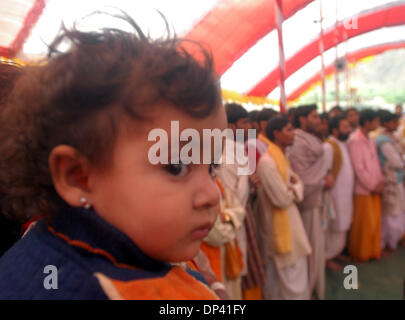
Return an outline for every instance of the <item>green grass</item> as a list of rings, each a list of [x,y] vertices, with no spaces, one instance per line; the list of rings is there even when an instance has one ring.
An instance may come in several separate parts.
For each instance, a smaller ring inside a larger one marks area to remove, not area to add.
[[[357,266],[358,272],[358,290],[348,290],[343,287],[344,279],[348,275],[343,273],[343,271],[332,271],[327,268],[326,275],[326,299],[331,300],[372,300],[370,299],[383,300],[389,299],[396,300],[404,299],[403,287],[403,283],[405,279],[405,248],[400,246],[398,252],[392,254],[388,257],[384,257],[379,260],[373,260],[363,263],[351,263]]]

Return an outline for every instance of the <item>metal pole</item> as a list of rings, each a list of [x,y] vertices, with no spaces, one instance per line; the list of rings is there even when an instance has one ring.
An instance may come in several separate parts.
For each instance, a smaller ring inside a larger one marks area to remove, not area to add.
[[[339,35],[338,26],[338,1],[336,0],[336,14],[335,33],[335,54],[336,56],[335,63],[336,61],[335,66],[339,58],[338,53]],[[336,99],[336,103],[338,106],[340,102],[340,98],[339,79],[339,70],[335,67],[335,83]]]
[[[280,73],[279,77],[280,79],[279,83],[280,91],[280,112],[285,113],[287,109],[286,99],[285,86],[285,55],[284,50],[283,39],[282,26],[284,19],[282,11],[282,0],[276,0],[275,3],[276,7],[277,19],[277,32],[278,36],[279,56],[279,63]]]
[[[321,60],[321,65],[322,85],[322,111],[325,112],[326,110],[326,91],[325,72],[325,66],[323,52],[324,54],[324,48],[323,37],[324,33],[323,28],[323,15],[322,4],[322,0],[320,0],[320,37],[319,44]]]
[[[345,46],[345,51],[346,49],[345,55],[347,63],[346,72],[346,98],[347,104],[351,103],[351,96],[350,87],[351,89],[350,82],[350,65],[348,59],[347,61],[348,47],[348,38],[347,33],[345,28],[344,34]]]

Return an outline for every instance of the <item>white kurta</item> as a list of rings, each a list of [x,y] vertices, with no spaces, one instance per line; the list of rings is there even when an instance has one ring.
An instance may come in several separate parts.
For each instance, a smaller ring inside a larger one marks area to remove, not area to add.
[[[392,214],[384,214],[383,212],[382,219],[381,242],[382,249],[388,247],[393,250],[397,248],[399,242],[405,233],[405,213],[403,210],[399,210],[396,215]],[[403,184],[399,183],[398,185],[399,195],[403,199],[405,199],[405,194]]]
[[[323,224],[323,207],[318,207],[320,208],[306,209],[301,210],[302,220],[311,245],[313,253],[308,258],[309,281],[311,296],[314,292],[320,300],[324,299],[325,293],[325,264],[326,260],[325,253],[325,234]]]
[[[339,141],[333,137],[329,137],[338,144],[342,154],[342,165],[335,182],[334,186],[331,191],[334,210],[335,215],[333,219],[329,219],[328,223],[328,227],[326,235],[326,259],[332,259],[341,253],[346,245],[347,237],[347,232],[349,231],[353,217],[353,203],[354,181],[354,173],[349,153],[345,142]],[[331,169],[332,166],[333,158],[333,147],[328,143],[324,143],[324,153],[325,161]]]
[[[278,267],[273,259],[268,259],[266,262],[266,280],[263,289],[263,298],[267,300],[309,300],[310,296],[309,290],[308,269],[308,262],[307,257],[301,257],[294,264],[289,267],[282,269]]]
[[[328,222],[332,230],[337,231],[349,231],[353,217],[353,202],[354,180],[354,173],[348,149],[345,143],[331,137],[338,145],[342,154],[342,165],[335,182],[334,186],[331,191],[336,217],[332,220]],[[329,143],[325,143],[324,150],[324,154],[326,161],[332,163],[333,157],[333,149]]]
[[[310,284],[311,294],[316,293],[319,299],[323,299],[325,292],[325,232],[323,206],[323,197],[324,181],[326,174],[324,160],[322,143],[319,138],[300,129],[296,129],[295,132],[294,144],[290,147],[289,154],[289,158],[293,169],[300,177],[304,184],[304,200],[299,205],[303,223],[311,245],[312,253],[308,259],[309,278]]]
[[[290,170],[288,180],[292,174],[298,182],[294,184],[286,184],[281,177],[274,161],[269,154],[265,153],[260,159],[257,172],[260,178],[262,186],[259,189],[259,203],[258,207],[260,223],[259,226],[261,242],[261,247],[266,270],[266,279],[263,291],[263,295],[265,299],[309,299],[308,263],[307,258],[311,252],[310,244],[306,234],[305,229],[295,202],[302,200],[303,192],[303,184],[299,177]],[[288,215],[290,224],[292,240],[292,252],[285,254],[281,254],[277,253],[274,247],[274,237],[272,219],[274,212],[274,206],[288,210]],[[288,185],[292,187],[294,191],[288,189]]]
[[[242,299],[241,275],[235,279],[227,279],[225,270],[226,270],[225,244],[234,241],[237,236],[237,231],[241,229],[246,212],[245,207],[241,206],[240,202],[233,192],[224,186],[225,197],[226,201],[221,199],[220,204],[220,208],[221,212],[230,216],[232,223],[222,222],[221,218],[218,216],[213,227],[206,238],[204,240],[208,245],[220,248],[221,272],[224,285],[231,299],[236,300]]]
[[[382,218],[382,227],[381,246],[383,250],[387,246],[391,249],[395,249],[405,232],[405,196],[403,182],[397,182],[397,199],[395,202],[396,206],[387,212],[383,205]],[[389,166],[393,169],[404,170],[405,166],[405,162],[395,148],[392,143],[384,143],[380,148]]]
[[[218,177],[226,188],[232,192],[238,199],[241,205],[245,208],[247,203],[249,194],[249,183],[248,176],[238,174],[238,167],[244,167],[242,164],[244,159],[239,156],[246,153],[244,144],[235,142],[234,140],[227,138],[225,143],[224,154],[227,155],[234,153],[234,164],[227,163],[223,163],[216,173]],[[243,220],[240,221],[241,227],[236,231],[237,240],[243,256],[244,262],[244,267],[242,272],[242,276],[247,274],[247,239],[246,232]],[[226,157],[224,157],[224,162],[227,162]]]

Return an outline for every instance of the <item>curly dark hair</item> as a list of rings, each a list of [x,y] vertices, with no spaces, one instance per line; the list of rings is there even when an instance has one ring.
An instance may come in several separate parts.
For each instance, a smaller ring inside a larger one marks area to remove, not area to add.
[[[68,31],[64,26],[50,47],[48,58],[44,65],[26,67],[25,73],[18,82],[1,117],[0,134],[0,190],[3,194],[2,209],[5,214],[16,217],[23,222],[35,215],[51,216],[62,206],[66,205],[58,195],[53,185],[48,163],[48,158],[53,148],[62,144],[74,147],[79,155],[87,157],[94,165],[106,165],[110,161],[121,117],[125,115],[136,121],[145,121],[144,110],[157,103],[164,102],[175,107],[196,118],[209,116],[222,104],[218,78],[215,73],[211,54],[199,44],[198,60],[184,49],[185,41],[169,35],[166,39],[153,40],[144,34],[138,26],[127,14],[119,17],[131,24],[135,31],[130,32],[114,29],[104,29],[92,32],[83,32],[74,27]],[[67,40],[71,45],[67,52],[57,52],[59,45]]]

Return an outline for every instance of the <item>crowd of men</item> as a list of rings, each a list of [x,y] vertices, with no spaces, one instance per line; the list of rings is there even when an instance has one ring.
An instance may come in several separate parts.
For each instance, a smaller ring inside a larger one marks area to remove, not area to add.
[[[242,176],[237,173],[238,164],[222,164],[217,173],[217,182],[222,194],[220,216],[202,246],[202,250],[196,260],[200,267],[216,279],[218,292],[231,299],[323,299],[325,295],[325,269],[343,270],[343,265],[377,259],[396,251],[405,234],[405,200],[403,175],[405,167],[405,130],[402,106],[397,106],[394,113],[384,110],[363,109],[334,107],[327,113],[319,115],[316,105],[306,105],[290,109],[287,116],[270,109],[248,112],[239,104],[232,103],[225,106],[230,130],[245,129],[256,129],[257,136],[255,140],[248,140],[243,144],[227,140],[227,147],[243,148],[250,156],[249,163],[256,161],[256,172],[250,176]]]

